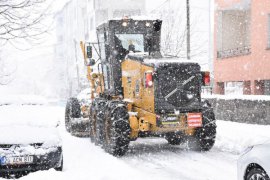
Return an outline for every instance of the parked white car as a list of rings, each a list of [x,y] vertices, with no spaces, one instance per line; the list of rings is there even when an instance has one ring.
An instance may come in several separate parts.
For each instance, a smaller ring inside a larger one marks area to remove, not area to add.
[[[51,168],[61,171],[63,167],[62,141],[58,131],[58,119],[53,112],[54,108],[44,105],[44,101],[35,97],[33,99],[25,97],[23,98],[19,97],[12,99],[14,97],[9,97],[7,101],[0,97],[0,165],[0,176],[10,176],[10,175],[26,173],[33,171],[50,169]]]
[[[240,157],[238,161],[238,180],[270,180],[269,176],[270,174],[270,143],[266,143],[268,144],[264,144],[253,146],[252,146],[246,149]]]

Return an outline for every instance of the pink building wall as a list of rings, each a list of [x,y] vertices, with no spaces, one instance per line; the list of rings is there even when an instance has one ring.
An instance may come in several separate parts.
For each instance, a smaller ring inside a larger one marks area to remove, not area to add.
[[[215,93],[222,94],[224,90],[216,84],[219,82],[224,83],[222,82],[245,81],[250,81],[250,83],[246,82],[244,84],[245,89],[243,94],[262,94],[259,82],[255,81],[266,80],[270,80],[270,49],[268,45],[268,32],[270,8],[270,0],[251,0],[251,12],[250,37],[251,53],[247,55],[221,59],[217,57],[217,29],[218,17],[217,12],[215,16],[214,53],[214,79],[215,84],[214,91]],[[233,5],[233,4],[241,2],[241,0],[215,0],[218,9],[222,9],[227,8]]]

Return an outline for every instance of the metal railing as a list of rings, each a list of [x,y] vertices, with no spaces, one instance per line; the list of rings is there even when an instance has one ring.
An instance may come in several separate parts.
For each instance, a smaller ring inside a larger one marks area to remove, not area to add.
[[[227,58],[239,56],[247,55],[251,53],[251,49],[250,46],[246,46],[244,47],[239,47],[234,49],[226,50],[218,51],[217,54],[217,58]]]

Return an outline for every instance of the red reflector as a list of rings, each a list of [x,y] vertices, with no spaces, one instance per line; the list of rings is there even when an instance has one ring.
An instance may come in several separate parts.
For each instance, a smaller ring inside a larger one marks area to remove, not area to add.
[[[204,78],[203,76],[204,84],[205,86],[209,86],[210,84],[210,72],[204,72]]]
[[[188,127],[202,127],[202,114],[200,113],[188,113],[187,119],[188,123]]]
[[[146,72],[145,75],[145,85],[148,89],[149,88],[153,86],[153,79],[152,72]]]

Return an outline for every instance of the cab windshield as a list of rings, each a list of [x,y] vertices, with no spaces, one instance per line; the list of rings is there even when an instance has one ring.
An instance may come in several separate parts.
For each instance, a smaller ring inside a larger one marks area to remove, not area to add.
[[[121,47],[128,51],[139,52],[144,52],[145,48],[144,47],[144,35],[142,34],[115,34],[115,40],[116,46]]]

